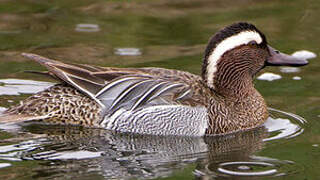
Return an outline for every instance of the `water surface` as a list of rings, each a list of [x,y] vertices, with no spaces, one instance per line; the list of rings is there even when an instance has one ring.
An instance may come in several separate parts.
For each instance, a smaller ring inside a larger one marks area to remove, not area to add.
[[[271,113],[278,119],[269,118],[264,126],[250,131],[236,133],[225,136],[187,137],[177,137],[173,136],[165,137],[116,133],[107,130],[83,128],[72,126],[61,126],[40,124],[33,122],[18,124],[8,124],[1,127],[2,131],[17,135],[15,137],[5,139],[0,146],[0,160],[4,161],[1,168],[14,169],[21,162],[37,163],[36,170],[31,170],[29,177],[56,178],[82,178],[86,177],[115,178],[152,178],[172,176],[177,171],[190,169],[189,177],[231,177],[236,176],[273,177],[291,175],[297,166],[293,161],[256,155],[256,152],[262,150],[266,144],[276,140],[293,138],[303,133],[305,122],[303,118],[270,109]]]
[[[320,2],[313,0],[243,0],[239,1],[209,0],[188,0],[174,1],[166,0],[106,1],[102,0],[90,1],[79,0],[31,1],[26,0],[14,1],[5,0],[0,2],[0,112],[34,93],[51,85],[54,81],[45,77],[22,72],[26,70],[46,70],[42,67],[22,57],[20,52],[31,52],[66,62],[91,64],[103,66],[132,67],[153,66],[178,69],[199,74],[204,48],[210,36],[222,27],[236,21],[248,21],[255,24],[266,34],[268,41],[273,47],[290,54],[296,51],[305,49],[320,54],[320,25],[319,21]],[[31,179],[40,178],[73,179],[146,178],[191,179],[269,179],[273,178],[290,179],[317,179],[320,175],[316,167],[320,167],[320,106],[319,59],[311,59],[308,66],[296,69],[266,68],[262,73],[271,72],[282,77],[273,81],[255,80],[256,87],[267,100],[271,116],[263,127],[254,130],[221,137],[194,138],[141,136],[126,134],[118,134],[105,130],[46,125],[39,123],[29,123],[1,125],[0,136],[0,179]]]

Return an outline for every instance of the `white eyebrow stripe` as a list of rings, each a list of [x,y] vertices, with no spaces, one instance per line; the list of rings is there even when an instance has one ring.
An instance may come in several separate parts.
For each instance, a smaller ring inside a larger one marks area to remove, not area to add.
[[[259,33],[254,31],[244,31],[242,32],[232,36],[225,39],[216,46],[214,50],[208,58],[207,73],[207,80],[208,86],[214,89],[214,74],[217,70],[217,65],[218,61],[224,53],[234,48],[244,44],[248,44],[249,42],[255,40],[258,44],[262,43],[263,40]]]

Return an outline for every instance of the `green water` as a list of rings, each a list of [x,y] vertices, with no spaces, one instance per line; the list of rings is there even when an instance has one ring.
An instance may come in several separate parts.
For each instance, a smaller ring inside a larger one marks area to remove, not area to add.
[[[183,0],[179,1],[163,0],[138,0],[134,1],[126,0],[117,1],[113,0],[68,0],[43,1],[23,0],[2,0],[0,4],[0,79],[11,78],[53,81],[41,76],[23,73],[24,70],[44,70],[40,65],[23,58],[20,52],[30,52],[66,62],[83,63],[104,66],[129,67],[156,66],[183,70],[199,74],[202,60],[202,54],[209,38],[219,29],[236,21],[248,21],[256,25],[267,37],[269,44],[282,51],[288,53],[304,49],[320,54],[320,0],[242,0],[236,1],[214,0]],[[185,162],[175,156],[168,163],[156,164],[164,158],[153,158],[154,162],[144,164],[141,155],[149,153],[142,151],[120,149],[117,142],[131,142],[132,137],[124,138],[109,134],[114,141],[108,140],[103,133],[80,128],[68,129],[61,127],[32,124],[24,125],[20,133],[0,132],[0,146],[24,142],[29,139],[35,139],[40,146],[30,143],[38,149],[30,154],[62,148],[71,150],[83,148],[90,151],[104,152],[103,158],[79,160],[31,160],[26,158],[21,161],[0,160],[0,163],[11,163],[10,167],[0,168],[0,179],[69,178],[87,179],[122,178],[131,177],[135,178],[198,179],[247,179],[248,177],[229,176],[225,177],[204,171],[208,168],[212,169],[220,163],[230,161],[247,161],[253,156],[273,158],[282,162],[276,163],[278,171],[285,174],[278,177],[268,176],[260,179],[320,179],[320,87],[319,58],[309,60],[310,64],[297,73],[281,73],[278,67],[268,67],[261,72],[273,72],[281,75],[282,79],[270,82],[255,80],[256,87],[271,107],[296,114],[305,118],[308,123],[304,124],[304,132],[293,138],[261,143],[260,131],[246,134],[242,140],[253,136],[249,143],[241,143],[241,138],[231,138],[228,152],[222,152],[214,148],[225,143],[208,140],[181,140],[183,148],[177,148],[174,152],[204,143],[216,151],[186,154],[194,159]],[[112,158],[135,158],[125,153],[131,153],[140,158],[136,161],[120,160],[113,171],[120,176],[112,176],[100,169],[108,169],[113,162]],[[0,107],[8,107],[29,95],[16,96],[2,95],[0,99]],[[138,56],[119,56],[114,53],[115,48],[139,48],[142,54]],[[77,24],[95,24],[99,26],[98,32],[76,32]],[[177,147],[180,143],[172,144],[178,140],[159,139],[161,143]],[[147,176],[139,174],[135,167],[153,175]],[[292,76],[301,76],[301,81],[292,80]],[[196,169],[207,174],[201,176],[197,174]],[[133,141],[145,141],[138,138],[134,137]],[[125,171],[114,171],[127,167]],[[96,150],[88,149],[91,145]],[[45,138],[44,143],[38,139]],[[236,146],[237,142],[244,147]],[[114,155],[122,152],[121,156]],[[128,172],[127,176],[122,172]]]

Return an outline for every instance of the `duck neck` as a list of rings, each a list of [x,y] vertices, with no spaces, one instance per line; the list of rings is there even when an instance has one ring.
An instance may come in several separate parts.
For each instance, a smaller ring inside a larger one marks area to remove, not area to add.
[[[211,98],[209,104],[208,108],[208,112],[209,118],[208,127],[206,131],[207,134],[223,134],[235,132],[241,130],[246,130],[251,129],[260,125],[265,122],[268,116],[268,112],[266,104],[263,98],[258,91],[253,88],[253,92],[243,93],[241,94],[242,96],[238,98],[231,97],[227,97],[215,96]]]
[[[237,70],[229,70],[228,69],[224,70],[223,76],[218,73],[222,71],[218,71],[214,81],[214,91],[220,95],[226,98],[230,98],[237,99],[239,100],[244,99],[249,95],[255,92],[257,90],[254,88],[252,76],[247,73],[247,72],[236,69]]]
[[[257,90],[253,87],[252,77],[248,74],[239,72],[239,73],[233,71],[229,78],[224,78],[223,76],[219,76],[222,78],[216,78],[214,82],[220,82],[215,84],[215,88],[213,94],[214,94],[209,103],[208,111],[209,115],[209,119],[208,128],[206,132],[208,134],[222,134],[234,132],[239,130],[244,130],[259,126],[267,119],[268,115],[267,107],[263,98]]]

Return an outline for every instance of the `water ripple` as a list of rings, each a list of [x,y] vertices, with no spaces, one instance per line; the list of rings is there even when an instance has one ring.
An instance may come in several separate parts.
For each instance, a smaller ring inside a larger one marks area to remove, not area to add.
[[[278,172],[277,169],[273,168],[276,166],[274,164],[263,162],[227,162],[225,163],[221,163],[219,168],[217,170],[222,173],[229,175],[240,176],[260,176],[273,175]],[[257,166],[259,169],[259,171],[251,171],[256,168]]]
[[[286,139],[295,137],[303,133],[304,131],[303,125],[304,127],[304,125],[307,121],[303,118],[295,114],[286,112],[272,108],[269,108],[270,113],[274,115],[275,114],[277,114],[276,118],[269,117],[265,124],[264,124],[268,131],[271,135],[263,140],[264,141],[268,141],[277,140],[285,138]],[[283,116],[285,118],[280,118]]]
[[[245,161],[233,161],[217,163],[210,163],[206,165],[205,169],[199,170],[197,169],[194,173],[195,175],[200,176],[208,175],[218,177],[242,177],[240,176],[249,177],[257,177],[262,176],[277,177],[287,175],[288,173],[292,173],[297,169],[297,165],[294,162],[286,160],[281,160],[260,156],[251,156]]]

